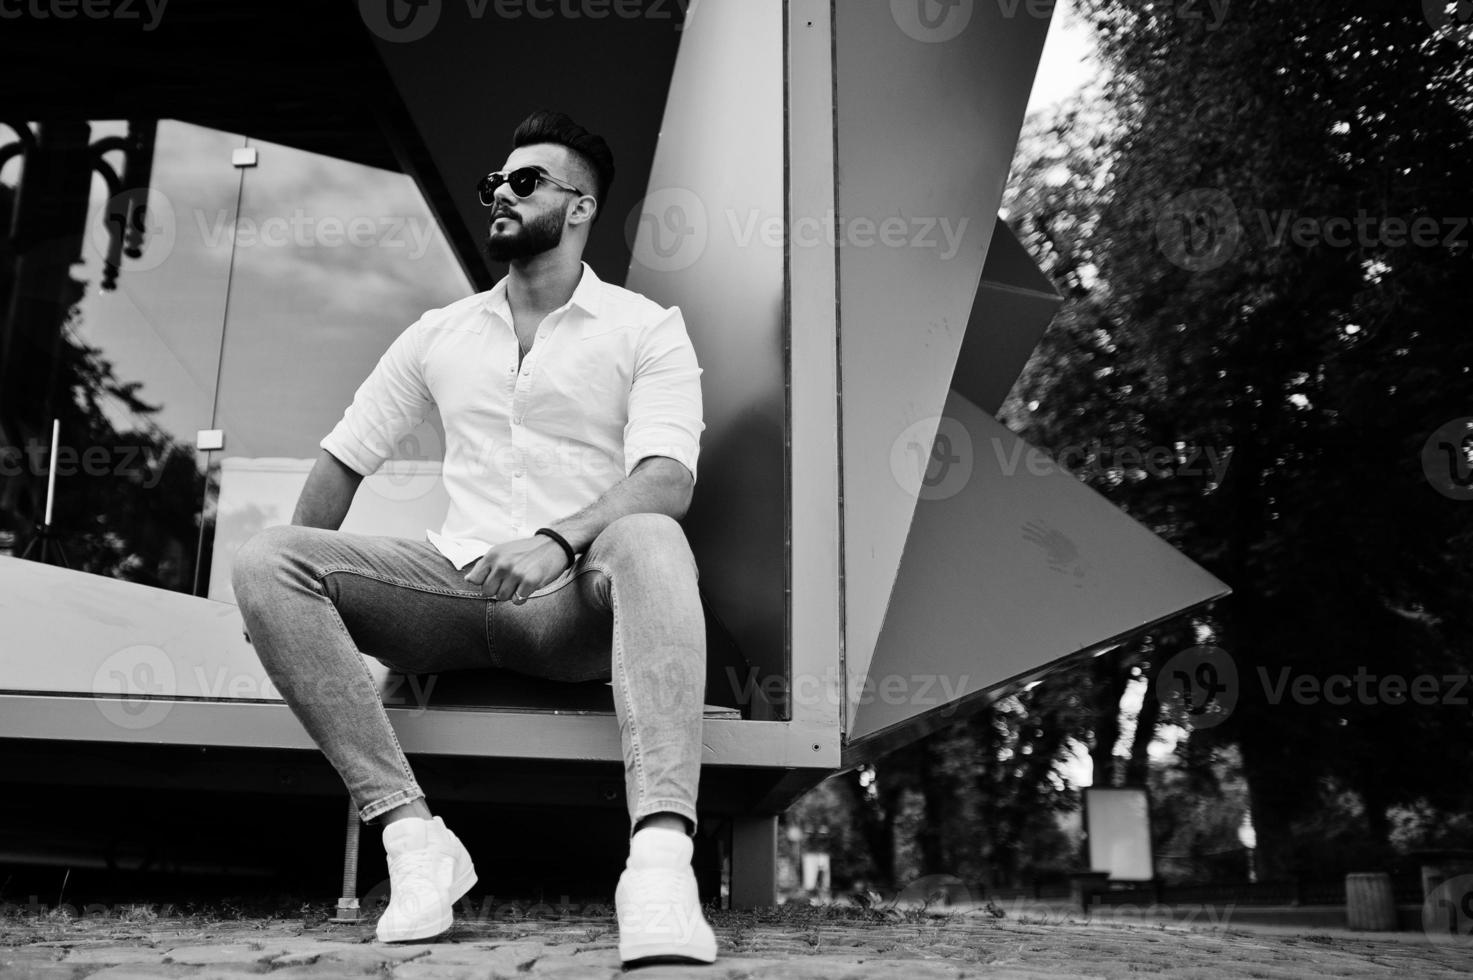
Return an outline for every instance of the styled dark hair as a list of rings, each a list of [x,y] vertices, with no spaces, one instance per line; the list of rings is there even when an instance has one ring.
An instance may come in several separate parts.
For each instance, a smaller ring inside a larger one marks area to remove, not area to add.
[[[545,143],[561,145],[572,151],[596,181],[595,186],[589,191],[596,198],[598,205],[594,220],[595,224],[604,212],[607,194],[615,176],[615,166],[612,152],[604,139],[580,126],[564,113],[547,110],[536,110],[519,124],[513,136],[513,148]]]

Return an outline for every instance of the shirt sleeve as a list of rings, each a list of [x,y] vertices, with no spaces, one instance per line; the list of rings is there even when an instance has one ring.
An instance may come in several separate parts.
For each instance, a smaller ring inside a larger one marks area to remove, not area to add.
[[[674,306],[658,323],[644,330],[638,342],[628,406],[628,419],[624,432],[626,475],[631,473],[643,458],[654,455],[667,456],[684,464],[696,480],[700,435],[705,429],[699,366],[679,308]]]
[[[434,403],[424,379],[420,329],[417,322],[397,337],[358,389],[340,421],[319,445],[363,477],[373,475],[387,459],[395,457],[399,442],[419,425]]]

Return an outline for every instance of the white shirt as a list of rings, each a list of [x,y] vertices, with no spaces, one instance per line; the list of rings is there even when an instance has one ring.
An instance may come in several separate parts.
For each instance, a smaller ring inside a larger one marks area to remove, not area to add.
[[[704,429],[699,367],[679,307],[664,308],[640,294],[602,282],[585,262],[582,276],[569,302],[545,317],[518,372],[519,346],[508,301],[506,277],[487,291],[424,314],[391,344],[321,447],[362,476],[372,475],[436,404],[446,437],[442,476],[450,505],[441,531],[426,530],[427,539],[459,570],[481,558],[492,545],[525,537],[584,508],[630,473],[643,458],[659,454],[681,462],[696,476],[700,434]]]

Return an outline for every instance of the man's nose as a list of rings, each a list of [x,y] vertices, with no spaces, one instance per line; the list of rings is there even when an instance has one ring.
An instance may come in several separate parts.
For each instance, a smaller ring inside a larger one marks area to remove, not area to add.
[[[515,194],[511,191],[510,185],[510,181],[505,181],[498,186],[493,194],[494,201],[499,204],[513,205],[518,199]]]

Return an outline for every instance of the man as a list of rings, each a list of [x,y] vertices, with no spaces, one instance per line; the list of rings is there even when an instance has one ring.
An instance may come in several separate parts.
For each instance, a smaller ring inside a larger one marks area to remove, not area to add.
[[[289,706],[344,779],[364,821],[382,823],[392,898],[376,929],[381,941],[424,940],[450,928],[454,903],[477,881],[471,859],[457,837],[431,811],[390,726],[362,654],[407,673],[493,666],[569,681],[611,679],[623,747],[631,831],[630,855],[616,889],[621,958],[628,963],[655,957],[713,963],[717,944],[699,906],[691,859],[705,682],[705,637],[695,561],[679,524],[693,495],[702,418],[700,371],[680,312],[601,281],[580,259],[615,172],[607,144],[560,113],[536,112],[519,125],[503,168],[481,180],[481,202],[492,210],[486,249],[510,271],[493,289],[425,314],[394,341],[325,439],[289,526],[267,527],[241,546],[232,578],[248,637]],[[339,532],[360,481],[377,470],[434,405],[439,408],[446,436],[443,476],[450,504],[444,525],[424,542]]]

